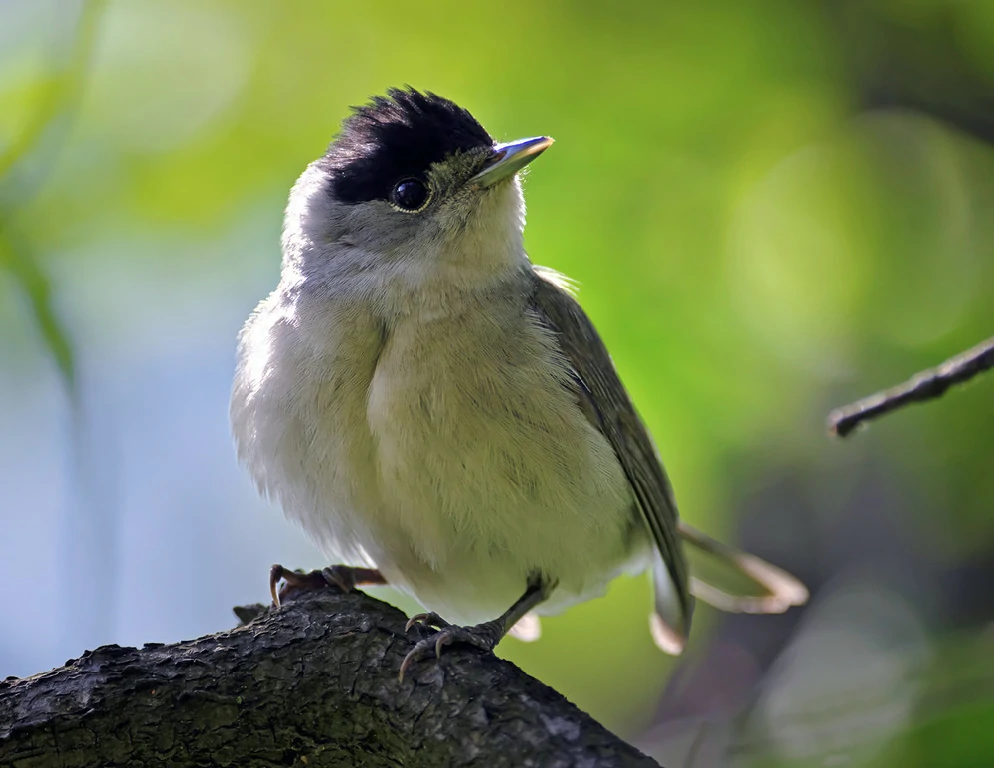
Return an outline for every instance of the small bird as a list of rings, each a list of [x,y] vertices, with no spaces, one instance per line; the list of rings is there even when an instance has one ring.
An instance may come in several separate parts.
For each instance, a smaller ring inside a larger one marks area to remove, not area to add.
[[[353,111],[324,155],[309,165],[291,190],[285,214],[281,282],[251,315],[240,334],[230,413],[238,453],[263,494],[275,499],[335,564],[317,573],[317,579],[347,590],[362,584],[389,584],[411,595],[430,611],[411,619],[436,632],[415,644],[400,670],[454,642],[491,650],[529,612],[553,613],[601,594],[618,574],[651,571],[654,588],[651,634],[663,651],[680,653],[689,634],[694,594],[726,611],[779,612],[805,601],[808,593],[797,579],[753,556],[720,544],[680,521],[670,482],[602,341],[562,274],[532,264],[523,246],[525,206],[519,172],[554,143],[547,136],[498,144],[468,111],[435,94],[397,88]],[[683,545],[699,549],[747,579],[753,588],[740,595],[690,576]],[[277,581],[303,585],[308,577],[274,566],[270,586],[278,606]]]

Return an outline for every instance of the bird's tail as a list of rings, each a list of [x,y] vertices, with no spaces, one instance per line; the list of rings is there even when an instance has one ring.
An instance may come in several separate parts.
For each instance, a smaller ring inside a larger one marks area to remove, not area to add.
[[[650,617],[650,629],[653,639],[658,647],[665,652],[672,655],[679,655],[684,648],[689,632],[694,603],[693,597],[687,596],[685,602],[681,600],[667,567],[660,554],[655,553],[652,572],[654,595],[654,609]]]
[[[681,521],[678,529],[685,546],[691,572],[690,591],[692,595],[720,610],[733,613],[767,614],[782,613],[791,607],[804,604],[809,596],[808,590],[797,578],[757,557],[720,542]],[[666,653],[678,655],[684,647],[691,616],[683,617],[674,588],[662,559],[658,555],[653,568],[654,610],[650,618],[650,628],[656,645]]]
[[[734,613],[769,614],[782,613],[791,607],[804,604],[810,595],[807,589],[795,576],[757,557],[720,542],[681,521],[678,529],[685,546],[691,573],[690,590],[692,594],[719,610]]]

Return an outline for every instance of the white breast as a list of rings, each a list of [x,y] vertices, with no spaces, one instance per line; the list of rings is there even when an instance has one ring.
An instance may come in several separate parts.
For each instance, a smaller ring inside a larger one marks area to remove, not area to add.
[[[241,454],[262,488],[278,499],[287,515],[301,524],[332,560],[376,564],[393,584],[414,594],[424,605],[455,621],[473,622],[496,617],[521,595],[530,574],[538,570],[561,584],[545,609],[555,610],[598,593],[626,564],[641,570],[646,541],[623,473],[608,442],[587,422],[564,385],[570,372],[554,350],[554,338],[531,317],[505,300],[488,305],[469,304],[444,315],[409,317],[386,326],[354,307],[324,306],[322,324],[308,322],[306,335],[295,320],[300,305],[261,309],[244,332],[231,416]]]

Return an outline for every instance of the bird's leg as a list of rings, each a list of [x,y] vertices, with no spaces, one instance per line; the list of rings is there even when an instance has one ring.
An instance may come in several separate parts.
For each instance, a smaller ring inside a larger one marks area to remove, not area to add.
[[[405,673],[411,665],[432,653],[439,659],[443,647],[455,643],[471,645],[486,651],[492,651],[513,626],[526,614],[549,597],[556,584],[548,581],[539,576],[533,576],[529,581],[526,591],[507,611],[497,618],[474,626],[462,627],[452,625],[433,612],[418,614],[412,617],[406,626],[408,630],[416,624],[437,628],[437,632],[419,641],[407,655],[401,665],[399,677],[402,682]]]
[[[281,565],[277,564],[272,566],[270,573],[270,588],[273,604],[280,608],[282,597],[293,591],[325,588],[329,586],[337,588],[344,592],[349,592],[357,586],[368,585],[382,585],[388,583],[378,569],[337,565],[306,573],[288,570]],[[279,590],[277,588],[281,580],[285,582],[283,588]]]

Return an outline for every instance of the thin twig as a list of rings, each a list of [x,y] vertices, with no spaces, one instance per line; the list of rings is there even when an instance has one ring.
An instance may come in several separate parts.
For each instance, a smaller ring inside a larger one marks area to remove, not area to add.
[[[881,416],[915,402],[922,402],[940,397],[950,386],[965,382],[982,372],[994,367],[994,337],[932,368],[918,373],[906,382],[835,410],[829,415],[828,424],[830,433],[843,437],[847,436],[861,423]]]

